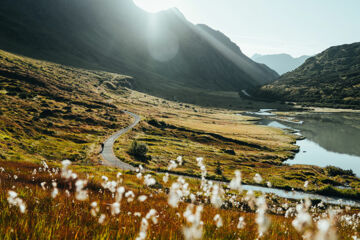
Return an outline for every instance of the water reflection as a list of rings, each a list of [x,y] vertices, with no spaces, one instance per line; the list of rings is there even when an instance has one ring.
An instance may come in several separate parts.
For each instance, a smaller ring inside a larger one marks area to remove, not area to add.
[[[287,122],[282,122],[267,118],[262,119],[259,124],[280,128],[288,128],[300,130],[301,134],[307,139],[303,140],[297,141],[297,145],[300,146],[300,151],[293,160],[289,160],[285,163],[294,164],[308,164],[323,167],[330,165],[336,166],[345,169],[352,169],[357,176],[360,176],[360,114],[356,113],[313,113],[300,115],[296,119],[304,121],[303,124],[298,124]]]
[[[301,130],[302,135],[308,139],[318,144],[322,147],[330,151],[358,156],[360,156],[360,114],[352,113],[325,113],[321,114],[308,114],[297,117],[299,120],[303,120],[304,124],[295,126],[297,129]],[[289,126],[295,127],[294,124],[289,124]]]

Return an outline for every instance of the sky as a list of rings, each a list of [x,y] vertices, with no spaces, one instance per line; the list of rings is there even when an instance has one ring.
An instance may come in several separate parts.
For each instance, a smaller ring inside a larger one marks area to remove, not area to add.
[[[178,8],[190,22],[195,24],[202,23],[222,32],[232,39],[241,49],[244,53],[251,57],[254,53],[263,54],[287,53],[295,57],[303,55],[314,55],[321,52],[331,46],[356,42],[360,42],[360,0],[134,0],[135,4],[147,11],[154,12],[174,7]]]

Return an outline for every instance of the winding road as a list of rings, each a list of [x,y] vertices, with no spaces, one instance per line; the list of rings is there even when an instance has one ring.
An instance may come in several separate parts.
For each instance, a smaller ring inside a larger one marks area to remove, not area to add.
[[[122,129],[115,133],[107,139],[104,143],[103,149],[101,155],[103,157],[104,161],[104,165],[109,166],[116,167],[125,170],[130,170],[135,171],[136,169],[135,167],[122,161],[116,157],[113,150],[113,146],[117,138],[129,131],[133,128],[139,123],[141,118],[137,114],[131,113],[133,112],[123,111],[128,114],[134,118],[134,122],[130,125],[127,127]]]
[[[344,204],[347,205],[360,207],[360,202],[355,200],[346,199],[333,197],[329,197],[317,194],[310,193],[298,191],[286,191],[281,189],[264,187],[252,185],[242,185],[243,189],[246,190],[258,191],[264,193],[271,193],[276,195],[282,198],[299,199],[309,198],[310,199],[319,199],[326,203],[340,205]],[[115,133],[107,139],[104,143],[103,150],[101,154],[104,160],[103,163],[107,166],[116,167],[125,170],[130,170],[134,171],[137,169],[135,167],[122,161],[115,156],[113,149],[114,142],[122,135],[126,133],[136,126],[141,120],[140,116],[128,111],[123,111],[133,117],[134,119],[133,123],[127,127],[122,129]],[[170,173],[169,175],[177,176],[177,177],[181,176],[186,178],[199,179],[195,177],[191,177],[179,174]],[[228,184],[227,182],[213,181],[222,184]]]

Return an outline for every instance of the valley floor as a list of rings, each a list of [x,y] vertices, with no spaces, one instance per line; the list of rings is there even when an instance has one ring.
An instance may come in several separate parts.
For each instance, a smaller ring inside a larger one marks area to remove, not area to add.
[[[293,189],[316,192],[321,194],[360,199],[359,191],[360,181],[357,177],[340,175],[331,177],[326,170],[315,166],[299,165],[291,166],[281,163],[296,153],[297,149],[295,142],[298,136],[280,129],[263,126],[255,125],[256,118],[243,115],[238,111],[203,108],[196,106],[167,101],[162,101],[157,98],[134,92],[126,100],[132,102],[131,110],[141,115],[143,119],[135,130],[119,138],[115,145],[115,152],[118,158],[135,166],[142,165],[146,168],[163,172],[167,172],[170,161],[182,156],[185,162],[183,166],[171,169],[171,171],[192,176],[200,176],[200,171],[197,166],[196,157],[204,157],[208,172],[208,177],[212,179],[225,180],[230,180],[235,169],[240,170],[243,174],[243,182],[247,184],[258,184],[265,186],[270,186],[289,190]],[[147,145],[149,150],[146,159],[136,158],[128,153],[130,146],[134,140]],[[332,186],[339,186],[349,184],[354,189],[337,189]],[[255,174],[260,174],[263,179],[262,183],[257,183],[254,179]],[[308,184],[304,187],[306,180]]]

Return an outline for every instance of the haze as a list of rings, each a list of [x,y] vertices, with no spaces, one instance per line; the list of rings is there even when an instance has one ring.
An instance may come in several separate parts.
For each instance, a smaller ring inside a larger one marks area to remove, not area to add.
[[[224,1],[214,0],[133,0],[137,5],[150,12],[154,12],[173,7],[178,8],[186,17],[190,21],[194,23],[204,23],[224,33],[240,46],[243,52],[251,57],[254,53],[264,54],[287,53],[296,57],[303,55],[313,55],[322,51],[331,46],[355,42],[360,40],[360,17],[359,13],[360,5],[360,1],[356,0],[341,1],[337,0],[319,0],[315,1],[311,0],[296,1],[282,0],[228,0]]]

